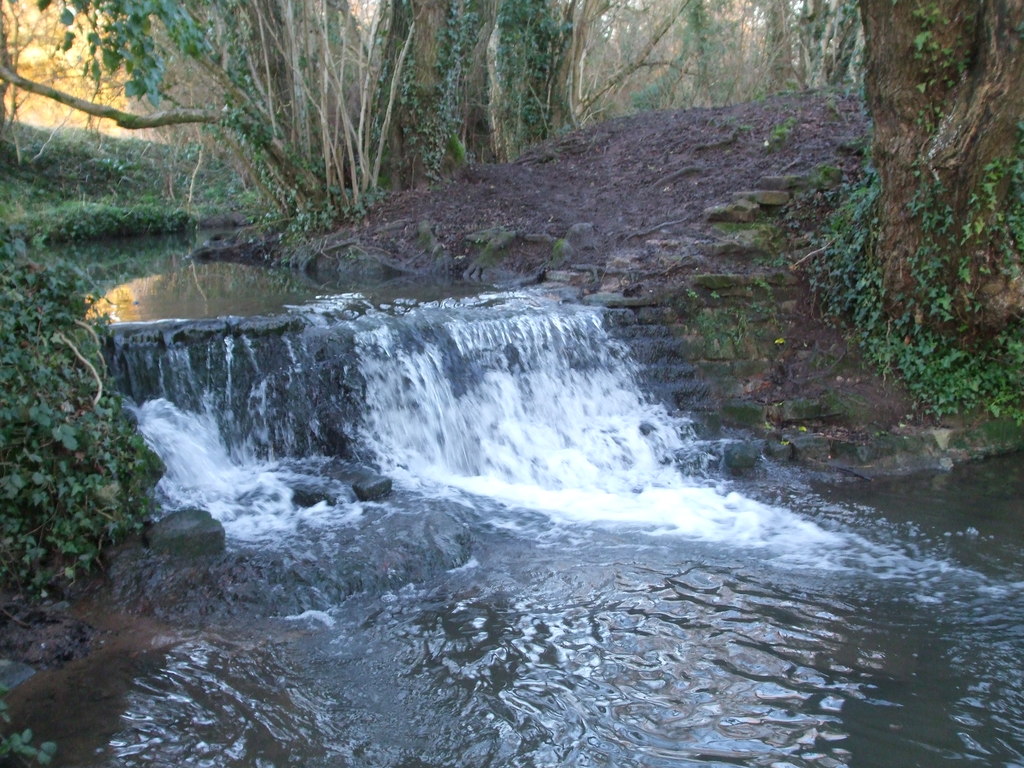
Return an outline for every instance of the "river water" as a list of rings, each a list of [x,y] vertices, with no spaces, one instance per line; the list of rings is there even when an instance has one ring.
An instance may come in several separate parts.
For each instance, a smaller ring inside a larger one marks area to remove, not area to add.
[[[111,662],[112,683],[60,715],[90,723],[66,738],[61,764],[83,766],[602,767],[763,766],[1024,766],[1024,464],[1018,457],[914,478],[834,484],[774,464],[738,480],[718,472],[714,448],[691,423],[645,396],[627,349],[607,334],[600,312],[521,292],[434,301],[380,301],[358,294],[299,298],[274,321],[206,325],[193,335],[168,322],[119,325],[117,363],[143,433],[168,466],[158,491],[165,510],[200,506],[224,522],[230,552],[269,552],[286,559],[339,563],[350,555],[332,542],[368,539],[380,520],[425,520],[426,536],[440,524],[459,527],[462,556],[409,578],[382,579],[345,595],[318,583],[302,584],[302,599],[268,596],[262,616],[220,615],[172,634],[160,650]],[[374,468],[394,481],[392,496],[378,502],[357,502],[328,470],[337,460]],[[373,540],[360,552],[387,573],[390,542]],[[313,501],[297,492],[314,481],[337,488]]]

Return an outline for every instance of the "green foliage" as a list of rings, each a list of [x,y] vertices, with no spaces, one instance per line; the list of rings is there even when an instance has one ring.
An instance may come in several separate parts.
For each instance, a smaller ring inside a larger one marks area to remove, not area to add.
[[[448,5],[448,17],[438,33],[439,50],[433,73],[424,73],[425,63],[416,61],[412,53],[401,75],[400,106],[406,118],[402,126],[405,148],[409,156],[402,160],[406,163],[422,163],[427,179],[439,181],[448,162],[458,162],[451,152],[462,146],[459,138],[462,86],[468,57],[471,52],[479,22],[479,16],[470,0],[451,0]]]
[[[34,735],[30,728],[19,732],[0,736],[0,757],[12,755],[29,760],[33,760],[40,765],[49,765],[57,750],[56,744],[52,742],[44,742],[36,746],[32,744]],[[0,686],[0,720],[4,723],[10,723],[10,718],[7,712],[7,705],[3,698],[8,692]],[[0,251],[3,247],[2,242],[0,242]]]
[[[154,105],[160,102],[166,62],[157,44],[155,32],[158,26],[179,52],[191,57],[199,56],[207,47],[203,28],[192,18],[185,4],[177,0],[60,0],[61,22],[67,27],[62,47],[65,52],[71,49],[76,40],[84,41],[87,52],[83,66],[84,74],[97,82],[104,72],[113,73],[123,68],[128,77],[124,89],[129,97],[148,98]],[[36,0],[40,10],[52,5],[52,0]]]
[[[138,527],[148,507],[148,491],[156,470],[155,459],[122,412],[120,398],[109,387],[100,351],[102,324],[85,320],[89,306],[82,278],[69,263],[45,267],[17,262],[8,234],[0,233],[3,243],[0,264],[0,494],[0,583],[43,593],[55,577],[73,579],[95,564],[104,546]]]
[[[44,131],[21,124],[13,124],[7,141],[0,140],[0,209],[18,236],[55,241],[121,235],[180,231],[190,226],[193,218],[230,210],[255,210],[256,202],[251,193],[246,193],[236,172],[224,156],[196,143],[167,144],[136,139],[113,138],[93,132],[74,129]]]
[[[987,225],[969,224],[969,231],[955,232],[953,212],[941,202],[943,190],[934,182],[923,184],[908,213],[921,219],[926,236],[917,252],[910,257],[906,266],[919,290],[912,296],[889,296],[877,254],[876,236],[880,183],[872,170],[855,187],[840,190],[844,201],[830,221],[828,236],[832,244],[812,267],[811,282],[826,312],[849,321],[868,360],[885,370],[897,373],[922,406],[939,415],[984,408],[995,416],[1008,415],[1024,421],[1024,393],[1020,385],[1024,362],[1024,320],[1019,319],[997,333],[979,333],[970,322],[982,309],[982,299],[973,290],[983,272],[1001,267],[973,263],[970,250],[959,246],[986,226],[1001,229],[995,241],[1011,251],[1024,241],[1024,160],[1019,156],[992,166],[981,191],[973,196],[968,222],[987,221]],[[979,214],[996,203],[984,193],[1007,174],[1011,175],[1011,207],[986,218]]]
[[[84,203],[72,202],[59,205],[43,214],[35,216],[31,222],[27,222],[21,234],[38,242],[71,242],[112,237],[180,232],[194,225],[194,220],[187,212],[175,209],[168,209],[161,203],[142,203],[129,207],[100,203]]]
[[[788,141],[797,123],[796,117],[790,117],[782,122],[774,126],[765,142],[765,147],[769,152],[773,152],[783,147]]]

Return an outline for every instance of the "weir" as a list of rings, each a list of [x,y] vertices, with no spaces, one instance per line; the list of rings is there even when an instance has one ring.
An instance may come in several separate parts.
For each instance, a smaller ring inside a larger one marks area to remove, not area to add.
[[[162,583],[151,576],[166,565],[151,553],[138,554],[136,602],[200,601],[175,616],[198,627],[159,664],[132,672],[111,739],[78,755],[77,766],[208,764],[384,767],[464,765],[485,768],[568,765],[813,767],[975,764],[993,757],[1013,765],[1024,756],[1024,729],[1014,711],[1023,687],[1001,673],[1024,662],[1018,552],[951,517],[905,525],[897,512],[879,513],[871,500],[831,500],[794,474],[742,485],[719,474],[687,417],[649,395],[631,349],[609,334],[607,313],[522,293],[429,302],[372,303],[357,295],[324,299],[275,316],[116,325],[109,358],[144,435],[167,465],[158,490],[162,510],[205,508],[226,526],[228,553],[210,564],[190,562]],[[347,478],[361,468],[384,474],[395,484],[387,498],[359,502]],[[986,549],[988,560],[958,556],[958,540]]]

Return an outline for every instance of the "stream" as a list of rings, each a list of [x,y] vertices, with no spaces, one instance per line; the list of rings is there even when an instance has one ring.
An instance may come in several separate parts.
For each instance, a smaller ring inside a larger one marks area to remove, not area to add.
[[[286,291],[260,317],[194,320],[244,312],[138,308],[116,327],[113,365],[145,437],[167,465],[157,496],[163,510],[206,508],[226,528],[228,557],[269,563],[243,610],[199,609],[150,652],[111,656],[102,681],[90,681],[39,729],[60,743],[59,765],[418,768],[763,766],[767,768],[854,766],[1024,766],[1024,461],[1014,456],[937,475],[833,484],[793,469],[767,464],[747,478],[730,478],[719,470],[715,447],[688,419],[646,396],[629,350],[606,330],[601,311],[551,300],[538,292],[493,293],[435,300]],[[394,491],[379,502],[356,500],[344,478],[353,467],[389,476]]]

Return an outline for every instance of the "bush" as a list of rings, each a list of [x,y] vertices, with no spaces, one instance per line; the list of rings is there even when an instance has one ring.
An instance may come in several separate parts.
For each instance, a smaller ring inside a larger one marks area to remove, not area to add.
[[[60,242],[75,242],[94,239],[180,232],[194,225],[194,221],[188,213],[179,209],[170,209],[160,204],[142,203],[127,207],[103,203],[64,203],[50,210],[37,214],[29,224],[25,224],[25,235],[30,238],[53,243]]]
[[[111,390],[101,356],[102,321],[86,320],[89,306],[84,279],[70,263],[44,267],[18,261],[9,233],[0,230],[0,492],[0,584],[43,594],[55,579],[72,579],[95,564],[104,546],[137,528],[148,509],[148,494],[158,462],[122,412],[120,398]]]

